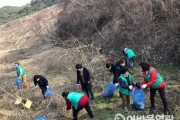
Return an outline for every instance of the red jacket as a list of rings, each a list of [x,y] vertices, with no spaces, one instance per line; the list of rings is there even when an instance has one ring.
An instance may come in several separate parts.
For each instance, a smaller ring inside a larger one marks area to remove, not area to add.
[[[82,96],[78,104],[78,108],[83,108],[88,101],[88,97],[86,96]],[[70,110],[72,106],[71,105],[70,101],[67,99],[66,100],[66,106],[67,106],[66,110]]]
[[[142,84],[146,84],[147,86],[148,87],[155,83],[157,78],[157,75],[158,71],[157,70],[153,70],[151,73],[150,78],[151,78],[149,82],[147,81],[145,77],[148,71],[152,68],[154,67],[152,66],[150,66],[149,70],[145,72],[143,72],[143,79],[144,79],[142,83]],[[161,84],[158,88],[161,88],[165,86],[165,82],[163,80]]]

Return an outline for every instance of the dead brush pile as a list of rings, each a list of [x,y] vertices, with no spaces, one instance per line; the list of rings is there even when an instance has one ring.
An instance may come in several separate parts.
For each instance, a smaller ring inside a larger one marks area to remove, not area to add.
[[[143,61],[149,61],[153,63],[172,63],[175,65],[180,65],[179,60],[180,62],[180,51],[179,47],[180,41],[179,42],[180,36],[179,31],[180,27],[180,23],[178,22],[180,19],[180,4],[179,0],[110,0],[75,0],[67,5],[63,12],[59,16],[59,20],[57,24],[56,37],[57,37],[56,41],[58,46],[62,41],[66,41],[70,38],[76,38],[83,42],[93,43],[97,46],[102,48],[108,51],[112,49],[116,51],[119,55],[124,47],[129,47],[134,49],[138,55],[138,58],[143,58]]]
[[[106,76],[107,72],[105,68],[105,64],[107,61],[106,56],[103,56],[105,55],[99,53],[99,48],[94,45],[93,43],[91,44],[84,44],[77,39],[69,39],[68,41],[61,43],[63,47],[63,49],[59,50],[57,48],[56,52],[53,52],[53,54],[48,54],[43,63],[45,63],[45,67],[49,73],[47,74],[60,74],[69,80],[70,83],[76,83],[76,73],[75,66],[77,63],[81,63],[84,67],[86,67],[90,70],[91,74],[91,77],[93,77],[102,81],[107,80],[107,79],[103,77]],[[68,43],[70,42],[71,44]],[[52,62],[47,62],[50,61]],[[45,62],[46,60],[46,64]]]

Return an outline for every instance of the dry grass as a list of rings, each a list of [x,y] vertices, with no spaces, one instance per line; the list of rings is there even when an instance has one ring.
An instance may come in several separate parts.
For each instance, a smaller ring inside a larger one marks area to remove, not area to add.
[[[113,99],[103,99],[102,94],[105,86],[107,82],[112,80],[112,77],[108,78],[105,66],[107,53],[112,49],[116,49],[116,44],[121,43],[118,49],[122,49],[126,45],[132,44],[136,51],[142,50],[136,47],[142,44],[140,40],[136,45],[134,41],[138,39],[144,40],[145,39],[150,40],[145,36],[151,36],[148,30],[152,29],[152,24],[148,24],[148,19],[152,17],[151,6],[151,1],[144,3],[143,0],[129,1],[116,1],[116,3],[111,2],[93,1],[76,1],[68,6],[61,15],[62,21],[68,21],[67,28],[69,24],[73,31],[68,31],[61,26],[61,32],[66,33],[66,38],[52,32],[51,28],[57,20],[53,17],[63,10],[57,7],[48,10],[48,16],[44,17],[42,13],[23,18],[11,23],[1,26],[1,31],[3,31],[3,36],[0,37],[0,41],[2,44],[0,53],[1,73],[0,77],[1,81],[0,88],[3,88],[7,93],[0,91],[0,116],[2,120],[31,120],[35,117],[44,115],[51,120],[64,120],[71,119],[71,112],[63,112],[64,102],[61,96],[62,91],[82,91],[76,85],[76,71],[74,67],[76,63],[81,63],[90,70],[91,74],[94,78],[93,89],[95,93],[95,100],[90,102],[92,108],[95,115],[95,119],[100,120],[104,119],[111,120],[116,113],[123,112],[120,99],[117,91]],[[178,118],[179,108],[179,79],[175,80],[174,76],[178,76],[178,68],[176,71],[166,72],[169,71],[166,67],[159,70],[165,78],[167,85],[167,94],[170,111]],[[17,61],[20,62],[27,72],[28,80],[31,88],[18,91],[14,84],[13,80],[16,74],[11,64]],[[35,89],[32,80],[33,74],[41,74],[47,77],[49,81],[49,86],[56,92],[52,98],[44,101],[39,88]],[[34,102],[32,108],[28,110],[24,109],[22,111],[22,106],[18,106],[14,104],[15,97],[20,95]],[[158,114],[163,112],[162,103],[158,94],[156,100]],[[166,15],[171,9],[167,1],[164,2],[157,4],[163,5],[163,10]],[[145,53],[152,57],[150,51],[152,50],[152,46],[147,41],[147,47],[145,44]],[[83,30],[75,34],[73,32],[79,31],[71,26],[72,23],[76,27],[82,22],[86,22],[81,25]],[[87,115],[85,111],[81,111],[79,116],[81,120],[87,119]],[[146,109],[148,112],[150,104],[148,91],[145,91],[147,96]],[[137,77],[138,71],[135,70],[133,75],[134,81],[141,81],[141,79]],[[105,47],[105,55],[100,54],[98,53],[99,47]],[[71,19],[71,12],[79,12],[74,15],[78,19]],[[99,10],[91,16],[90,19],[82,16],[92,14],[95,10]],[[156,36],[157,38],[156,45],[162,40]],[[88,29],[89,25],[92,27],[89,33]],[[139,30],[135,35],[133,30]],[[171,28],[174,24],[169,21]],[[164,28],[156,32],[163,32]],[[83,12],[80,19],[78,15]],[[33,30],[31,25],[35,26],[35,30]],[[137,26],[143,26],[140,30]],[[143,7],[149,8],[144,11]],[[92,36],[92,38],[84,37],[86,36]],[[135,111],[132,107],[130,111]],[[139,63],[143,58],[138,60]],[[175,14],[179,14],[177,10]],[[175,18],[172,22],[176,22]],[[146,27],[142,25],[147,24]],[[125,31],[121,32],[123,28]],[[96,33],[91,34],[92,31]],[[117,52],[120,57],[119,50],[118,52]],[[70,15],[66,17],[66,14]],[[19,27],[21,24],[21,30]],[[170,69],[171,71],[174,67]]]
[[[69,4],[59,16],[59,20],[57,26],[57,42],[60,43],[67,40],[72,37],[78,39],[84,43],[95,43],[96,46],[99,46],[106,50],[106,55],[111,50],[115,50],[117,55],[119,55],[124,47],[129,47],[134,49],[138,55],[139,60],[148,61],[156,64],[159,63],[169,63],[171,62],[174,64],[179,65],[179,62],[172,62],[173,61],[179,61],[179,47],[179,25],[180,16],[179,9],[180,3],[176,0],[172,0],[168,1],[160,0],[159,1],[155,0],[112,0],[114,1],[100,0],[94,1],[78,0],[71,4]]]
[[[95,101],[90,102],[91,105],[97,120],[106,119],[112,119],[116,113],[123,112],[121,105],[121,101],[118,96],[118,91],[113,99],[103,99],[102,94],[103,90],[107,82],[112,80],[112,78],[108,79],[107,75],[107,71],[105,71],[104,64],[101,60],[94,63],[90,62],[95,56],[99,60],[99,56],[96,50],[98,49],[94,45],[90,44],[85,45],[81,43],[77,40],[74,40],[74,45],[67,49],[50,46],[44,46],[39,49],[35,49],[29,50],[30,56],[28,59],[21,59],[20,63],[22,63],[24,67],[28,72],[28,80],[30,81],[32,76],[36,73],[43,74],[48,78],[49,82],[49,86],[52,87],[55,93],[51,100],[44,101],[39,88],[35,89],[33,84],[34,83],[30,82],[30,89],[24,90],[20,92],[16,92],[17,95],[21,93],[21,97],[22,96],[31,100],[35,102],[33,106],[30,110],[25,110],[21,111],[19,106],[15,106],[13,98],[6,94],[2,93],[2,97],[1,102],[3,104],[0,108],[3,117],[9,120],[13,119],[16,120],[29,120],[35,117],[44,115],[52,120],[65,119],[63,120],[71,119],[71,112],[63,112],[64,102],[60,95],[64,91],[81,91],[80,88],[75,86],[76,82],[76,75],[74,65],[77,63],[81,63],[91,71],[91,73],[95,78],[94,83]],[[177,114],[179,110],[179,103],[177,98],[179,98],[179,85],[175,86],[173,85],[178,83],[176,81],[167,81],[167,86],[168,90],[167,94],[170,110],[173,114]],[[2,83],[3,88],[7,90],[9,93],[13,94],[17,89],[12,83],[13,76],[15,76],[15,71],[10,67],[10,63],[6,63],[7,67],[3,66],[5,70],[10,72],[6,75],[9,77],[4,77],[5,82]],[[161,100],[158,95],[156,100],[158,113],[162,113],[163,110]],[[81,111],[79,117],[83,120],[87,118],[87,115],[85,111]],[[139,74],[138,71],[134,71],[133,77],[135,81],[142,81],[135,75]],[[148,91],[147,93],[146,110],[148,111],[150,101],[148,99]],[[9,58],[13,54],[8,54],[10,55],[5,57]],[[169,75],[163,72],[164,75],[168,76]],[[132,107],[130,111],[135,111]],[[65,44],[64,47],[68,47]],[[95,66],[99,66],[98,68]],[[11,84],[9,87],[9,83]],[[2,113],[6,112],[6,114]],[[13,114],[10,113],[13,112]]]

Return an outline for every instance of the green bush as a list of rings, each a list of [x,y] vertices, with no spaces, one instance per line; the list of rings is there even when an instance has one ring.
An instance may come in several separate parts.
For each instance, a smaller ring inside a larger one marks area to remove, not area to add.
[[[41,10],[50,6],[54,4],[54,0],[47,0],[43,2],[41,2],[43,1],[39,2],[35,0],[32,0],[30,4],[26,4],[26,5],[22,7],[8,6],[7,6],[0,8],[0,24],[3,24],[13,20],[19,18],[23,16],[28,15],[37,11]]]

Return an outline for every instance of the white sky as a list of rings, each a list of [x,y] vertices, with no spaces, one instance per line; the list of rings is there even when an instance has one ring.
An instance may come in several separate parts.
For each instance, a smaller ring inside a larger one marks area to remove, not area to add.
[[[30,0],[0,0],[0,8],[4,6],[20,6],[18,7],[25,5],[26,3],[30,3],[32,1]]]

